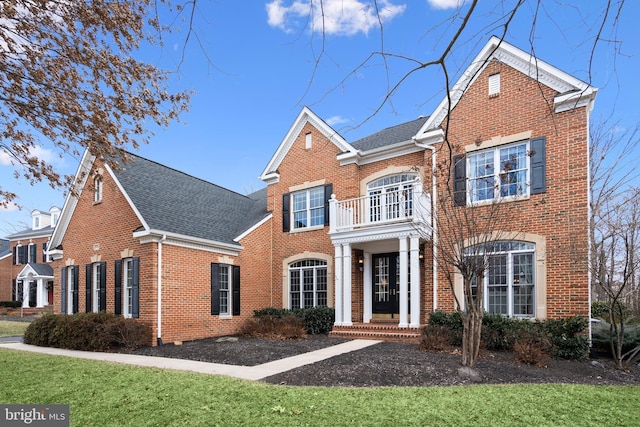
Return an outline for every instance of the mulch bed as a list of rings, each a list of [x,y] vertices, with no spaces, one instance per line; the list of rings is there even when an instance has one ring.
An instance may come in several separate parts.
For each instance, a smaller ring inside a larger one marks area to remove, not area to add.
[[[339,355],[323,361],[284,372],[265,379],[267,383],[300,386],[336,386],[359,387],[386,386],[446,386],[475,384],[531,384],[554,383],[600,385],[640,385],[640,369],[638,365],[628,373],[614,369],[610,359],[598,359],[579,361],[549,360],[546,366],[532,366],[517,362],[513,353],[484,351],[474,368],[483,377],[478,382],[458,374],[461,357],[457,349],[439,353],[427,352],[419,348],[418,344],[384,342],[361,350]],[[180,345],[166,344],[159,347],[146,347],[136,350],[136,354],[196,360],[205,362],[252,366],[338,344],[347,340],[322,336],[310,336],[305,340],[283,341],[249,338],[212,338],[187,342]]]

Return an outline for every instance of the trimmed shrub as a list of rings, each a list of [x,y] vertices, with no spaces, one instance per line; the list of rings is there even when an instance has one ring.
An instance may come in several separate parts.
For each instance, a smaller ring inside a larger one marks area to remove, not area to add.
[[[77,313],[72,315],[54,314],[47,314],[40,317],[31,322],[24,335],[24,342],[28,344],[86,351],[106,351],[117,348],[133,349],[144,345],[148,345],[151,341],[151,328],[142,322],[132,319],[126,319],[121,316],[105,313]]]
[[[441,352],[446,350],[452,346],[451,341],[451,335],[450,331],[447,327],[440,325],[432,325],[428,324],[421,330],[420,341],[420,347],[424,350],[428,351]]]
[[[256,310],[254,312],[254,317],[258,318],[265,317],[272,317],[281,318],[289,316],[297,317],[303,320],[307,333],[313,335],[329,333],[332,329],[335,321],[335,309],[328,307],[317,307],[302,309],[298,309],[292,310],[273,307]]]
[[[559,358],[571,360],[580,360],[585,358],[588,353],[589,347],[589,342],[588,338],[585,334],[588,324],[587,320],[579,315],[574,317],[559,319],[546,319],[542,324],[551,345],[551,353],[554,358]]]
[[[463,324],[462,318],[460,313],[458,311],[450,313],[438,310],[430,313],[428,323],[429,326],[443,326],[448,332],[448,338],[451,345],[458,346],[462,344]]]
[[[269,315],[262,315],[251,319],[247,319],[237,332],[241,336],[285,340],[292,339],[302,339],[306,338],[306,331],[304,321],[299,317],[291,315],[286,315],[281,317]]]
[[[532,365],[542,366],[546,366],[549,360],[550,344],[545,332],[540,323],[534,323],[527,321],[521,321],[531,325],[528,327],[523,327],[517,332],[517,336],[513,345],[513,351],[516,355],[516,359],[520,362]]]
[[[13,308],[20,308],[22,305],[22,301],[0,301],[0,307]]]

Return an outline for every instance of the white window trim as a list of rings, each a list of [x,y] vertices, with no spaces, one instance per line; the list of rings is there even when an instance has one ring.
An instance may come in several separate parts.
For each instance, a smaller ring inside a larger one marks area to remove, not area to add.
[[[311,209],[311,192],[317,190],[321,191],[324,200],[324,186],[318,186],[294,192],[291,193],[290,208],[290,232],[296,232],[309,231],[323,229],[325,228],[324,221],[325,223],[324,212],[325,202],[318,208],[318,207]],[[302,210],[298,211],[295,210],[295,196],[304,193],[306,197],[305,207],[307,226],[301,227],[296,227],[295,214],[298,212],[302,212]],[[311,223],[311,212],[316,209],[322,209],[323,219],[321,224],[317,225],[307,225]]]
[[[327,296],[327,303],[321,307],[329,306],[329,289],[330,285],[329,280],[329,270],[327,261],[323,259],[309,259],[293,261],[288,266],[288,307],[291,309],[303,308],[301,306],[293,307],[291,297],[291,272],[294,270],[300,271],[299,282],[300,305],[304,300],[303,277],[302,270],[312,268],[313,270],[313,303],[312,307],[318,307],[318,281],[317,270],[320,268],[324,268],[326,273],[326,285],[327,289],[324,291]],[[324,262],[324,264],[320,265],[297,267],[292,267],[293,264],[307,260]]]
[[[94,204],[96,203],[100,203],[102,200],[103,186],[103,182],[102,177],[98,175],[94,179],[93,184],[94,182]]]
[[[73,307],[73,286],[74,282],[73,277],[73,270],[74,272],[73,266],[68,266],[66,271],[67,277],[67,309],[66,314],[74,314]]]
[[[219,317],[222,319],[228,319],[232,318],[233,309],[232,308],[232,288],[233,290],[232,281],[233,281],[232,266],[228,264],[219,264],[219,275],[220,273],[219,282],[220,286],[219,291],[219,300],[220,308]],[[222,310],[222,298],[223,292],[226,292],[227,298],[227,310],[225,311]],[[221,276],[224,268],[226,270],[227,280],[226,282],[227,286],[224,290],[222,287],[223,280]]]
[[[93,295],[92,304],[92,312],[99,313],[100,285],[100,276],[99,278],[100,270],[100,263],[93,263],[91,269],[92,267],[92,297]]]
[[[126,258],[122,260],[122,295],[123,299],[122,304],[122,311],[123,317],[128,318],[132,318],[132,302],[134,301],[129,301],[132,296],[133,276],[130,277],[128,275],[128,269],[131,269],[131,274],[133,275],[133,258]]]
[[[507,202],[523,200],[528,200],[530,196],[531,168],[530,149],[530,139],[508,144],[489,147],[481,150],[476,150],[466,154],[465,159],[466,163],[465,167],[466,173],[466,194],[467,206],[479,206],[488,205],[499,202]],[[525,189],[524,194],[500,196],[501,186],[496,184],[500,177],[500,150],[518,146],[525,144],[525,155],[526,167],[525,165],[526,176],[524,185]],[[493,150],[494,156],[493,162],[494,166],[494,172],[493,176],[494,182],[494,196],[490,199],[473,201],[471,194],[472,188],[470,174],[471,169],[470,162],[471,157],[485,153]]]

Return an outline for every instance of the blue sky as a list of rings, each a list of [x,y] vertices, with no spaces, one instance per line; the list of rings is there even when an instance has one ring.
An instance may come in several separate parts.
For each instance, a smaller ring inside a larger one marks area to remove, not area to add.
[[[309,0],[229,1],[199,0],[194,27],[197,38],[192,37],[184,52],[186,58],[170,82],[175,90],[194,89],[190,112],[166,129],[157,131],[151,142],[137,151],[139,155],[244,194],[264,187],[258,177],[304,105],[308,106],[351,142],[383,128],[430,114],[444,95],[444,80],[439,69],[431,67],[411,75],[387,103],[371,118],[382,102],[388,86],[416,65],[412,61],[391,58],[385,66],[378,57],[359,67],[371,53],[381,49],[381,34],[368,0],[324,0],[325,35],[320,34],[321,21],[309,19]],[[536,55],[541,59],[599,88],[592,121],[610,117],[623,128],[635,126],[640,120],[638,77],[640,73],[640,43],[634,18],[640,16],[640,2],[626,1],[615,34],[608,25],[601,37],[619,42],[599,44],[589,68],[591,49],[605,1],[575,1],[545,1],[533,33],[531,22],[536,2],[528,2],[519,10],[505,38],[508,42],[530,53],[532,39]],[[439,56],[462,19],[456,15],[460,2],[463,14],[469,6],[457,0],[377,0],[383,16],[384,48],[386,52],[426,62]],[[449,71],[456,78],[492,35],[501,35],[501,17],[516,1],[482,0],[448,60]],[[13,178],[13,169],[0,157],[0,180],[4,187],[18,193],[24,210],[0,211],[0,237],[30,226],[30,210],[64,205],[61,191],[53,191],[44,183],[33,186]],[[183,32],[167,38],[164,48],[141,51],[146,60],[175,72],[183,51]],[[54,164],[65,173],[74,174],[79,160],[68,156],[59,161],[44,144],[41,153],[54,159]]]

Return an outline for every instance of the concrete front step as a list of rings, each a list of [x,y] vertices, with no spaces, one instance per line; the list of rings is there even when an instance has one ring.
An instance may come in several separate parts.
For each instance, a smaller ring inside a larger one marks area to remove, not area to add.
[[[399,328],[397,323],[376,323],[370,324],[358,323],[351,326],[334,326],[333,330],[329,333],[329,337],[336,337],[354,339],[373,339],[386,341],[419,343],[421,328]]]

